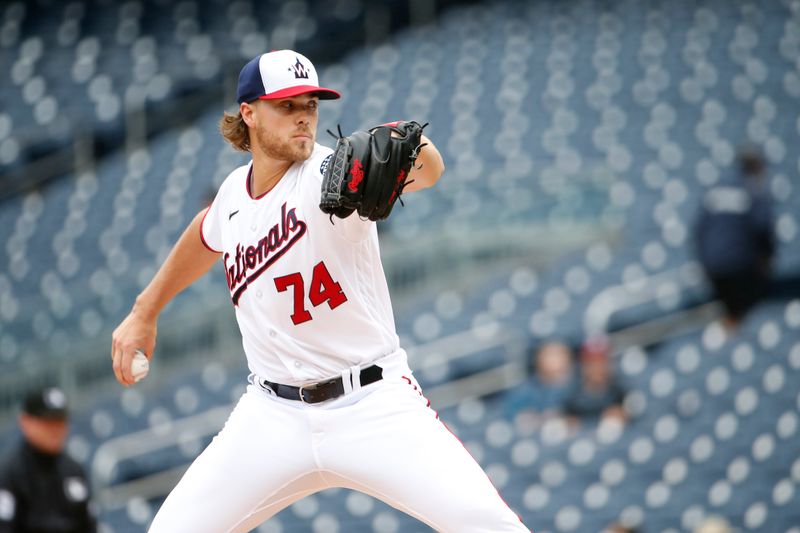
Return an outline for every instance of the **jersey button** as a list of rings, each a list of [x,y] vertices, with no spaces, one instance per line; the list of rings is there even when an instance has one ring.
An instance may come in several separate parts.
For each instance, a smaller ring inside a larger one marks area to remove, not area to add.
[[[257,228],[257,225],[253,224],[252,226],[251,224],[251,230],[255,232]]]
[[[260,299],[261,297],[262,299],[262,291],[258,290],[256,293],[256,297]]]
[[[301,362],[296,360],[294,363],[294,365],[296,368],[300,368],[302,365],[302,363]]]
[[[269,336],[272,338],[276,337],[277,334],[275,330],[274,329],[270,329],[269,332]]]

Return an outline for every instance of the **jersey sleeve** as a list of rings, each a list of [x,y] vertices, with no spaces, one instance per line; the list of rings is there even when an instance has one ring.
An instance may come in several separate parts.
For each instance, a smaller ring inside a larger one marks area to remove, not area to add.
[[[220,210],[219,206],[221,202],[218,194],[207,209],[200,224],[200,238],[206,248],[215,253],[221,253],[222,249],[222,245],[221,226],[219,216]]]
[[[223,236],[223,223],[228,220],[223,218],[227,213],[228,208],[236,199],[236,184],[242,184],[242,180],[246,178],[252,163],[248,163],[233,170],[225,179],[220,186],[213,200],[207,209],[200,224],[200,238],[206,248],[215,253],[222,253],[224,247]]]

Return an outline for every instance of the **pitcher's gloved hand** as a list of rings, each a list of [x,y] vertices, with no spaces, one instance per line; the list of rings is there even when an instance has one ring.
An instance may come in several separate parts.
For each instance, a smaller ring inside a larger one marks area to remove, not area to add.
[[[423,145],[420,140],[425,126],[413,121],[400,121],[375,127],[367,131],[357,131],[349,136],[337,136],[337,145],[323,174],[320,208],[325,213],[346,219],[354,210],[362,217],[375,221],[387,218],[390,214],[394,204],[400,197],[405,186],[411,182],[407,177]]]

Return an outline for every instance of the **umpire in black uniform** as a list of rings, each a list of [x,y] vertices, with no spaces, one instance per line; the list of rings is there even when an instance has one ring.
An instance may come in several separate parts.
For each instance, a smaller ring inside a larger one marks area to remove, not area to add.
[[[89,485],[81,466],[64,452],[64,445],[69,430],[66,399],[62,389],[51,387],[35,391],[25,399],[19,418],[19,425],[24,439],[3,461],[0,467],[0,533],[93,533],[97,529],[95,519],[90,509]]]

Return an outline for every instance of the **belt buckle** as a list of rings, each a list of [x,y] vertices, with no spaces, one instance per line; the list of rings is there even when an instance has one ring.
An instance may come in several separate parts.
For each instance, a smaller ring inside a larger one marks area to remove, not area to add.
[[[306,401],[303,392],[305,390],[312,391],[319,387],[320,383],[313,383],[306,385],[302,385],[298,387],[298,390],[301,403],[309,405],[313,402]]]

